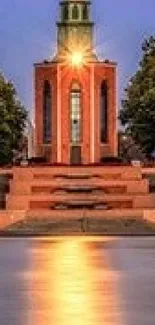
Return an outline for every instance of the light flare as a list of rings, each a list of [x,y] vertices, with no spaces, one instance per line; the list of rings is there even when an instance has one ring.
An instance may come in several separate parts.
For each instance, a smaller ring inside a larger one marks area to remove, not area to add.
[[[84,64],[84,57],[82,53],[83,52],[73,52],[71,55],[71,62],[72,66],[80,67],[81,66]]]

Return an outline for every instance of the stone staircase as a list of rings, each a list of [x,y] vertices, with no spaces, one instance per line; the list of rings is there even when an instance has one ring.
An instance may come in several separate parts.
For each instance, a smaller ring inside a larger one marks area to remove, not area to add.
[[[149,192],[149,183],[147,179],[143,179],[142,175],[141,168],[137,167],[126,166],[110,167],[67,167],[26,167],[13,169],[13,179],[10,184],[10,192],[7,198],[6,207],[7,211],[18,211],[25,212],[25,217],[34,217],[41,218],[45,217],[57,219],[61,218],[106,217],[142,217],[145,210],[155,210],[155,194]]]

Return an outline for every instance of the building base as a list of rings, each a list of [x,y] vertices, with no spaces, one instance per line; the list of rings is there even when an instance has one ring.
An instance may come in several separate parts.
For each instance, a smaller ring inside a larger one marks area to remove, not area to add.
[[[92,167],[73,167],[65,166],[63,167],[30,167],[12,168],[13,178],[10,183],[10,192],[7,196],[6,209],[0,212],[0,229],[4,229],[8,226],[21,220],[38,219],[38,221],[43,218],[55,221],[65,220],[94,219],[127,219],[147,220],[150,222],[155,222],[155,193],[149,193],[149,181],[143,178],[141,167],[124,166],[102,167],[104,166]]]

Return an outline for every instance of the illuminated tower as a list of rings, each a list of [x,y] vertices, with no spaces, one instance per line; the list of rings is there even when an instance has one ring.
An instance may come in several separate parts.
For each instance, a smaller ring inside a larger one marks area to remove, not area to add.
[[[35,105],[36,127],[36,154],[39,156],[46,156],[49,162],[56,164],[90,164],[99,163],[103,156],[117,156],[116,108],[116,63],[108,61],[101,61],[97,58],[93,44],[93,34],[94,24],[91,20],[90,7],[90,1],[84,0],[65,0],[60,2],[60,18],[57,24],[57,48],[56,55],[51,59],[35,65]]]
[[[88,59],[94,59],[93,50],[93,29],[94,23],[90,19],[90,1],[85,0],[75,0],[69,1],[65,0],[60,3],[60,12],[61,10],[60,18],[60,22],[57,23],[58,31],[57,29],[58,53],[58,58],[63,60],[66,55],[66,50],[70,55],[74,52],[84,52]]]

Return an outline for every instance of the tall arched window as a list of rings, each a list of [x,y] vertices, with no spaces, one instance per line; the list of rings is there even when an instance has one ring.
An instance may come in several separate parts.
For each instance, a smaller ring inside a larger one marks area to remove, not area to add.
[[[84,3],[83,10],[83,18],[84,20],[88,20],[88,6],[85,4]]]
[[[77,20],[79,17],[79,9],[77,5],[75,3],[72,8],[72,18],[73,20]]]
[[[107,82],[105,81],[103,81],[101,85],[100,100],[100,142],[103,143],[107,142],[108,134],[108,91]]]
[[[51,142],[51,136],[52,130],[51,123],[52,125],[51,116],[51,89],[49,81],[45,81],[44,83],[43,98],[43,140],[44,144],[47,144]]]
[[[69,14],[68,5],[64,5],[62,9],[62,16],[63,20],[68,20]]]
[[[70,94],[70,113],[71,129],[71,133],[70,131],[71,137],[71,142],[77,144],[81,142],[81,90],[79,86],[80,85],[75,84],[72,88]]]

